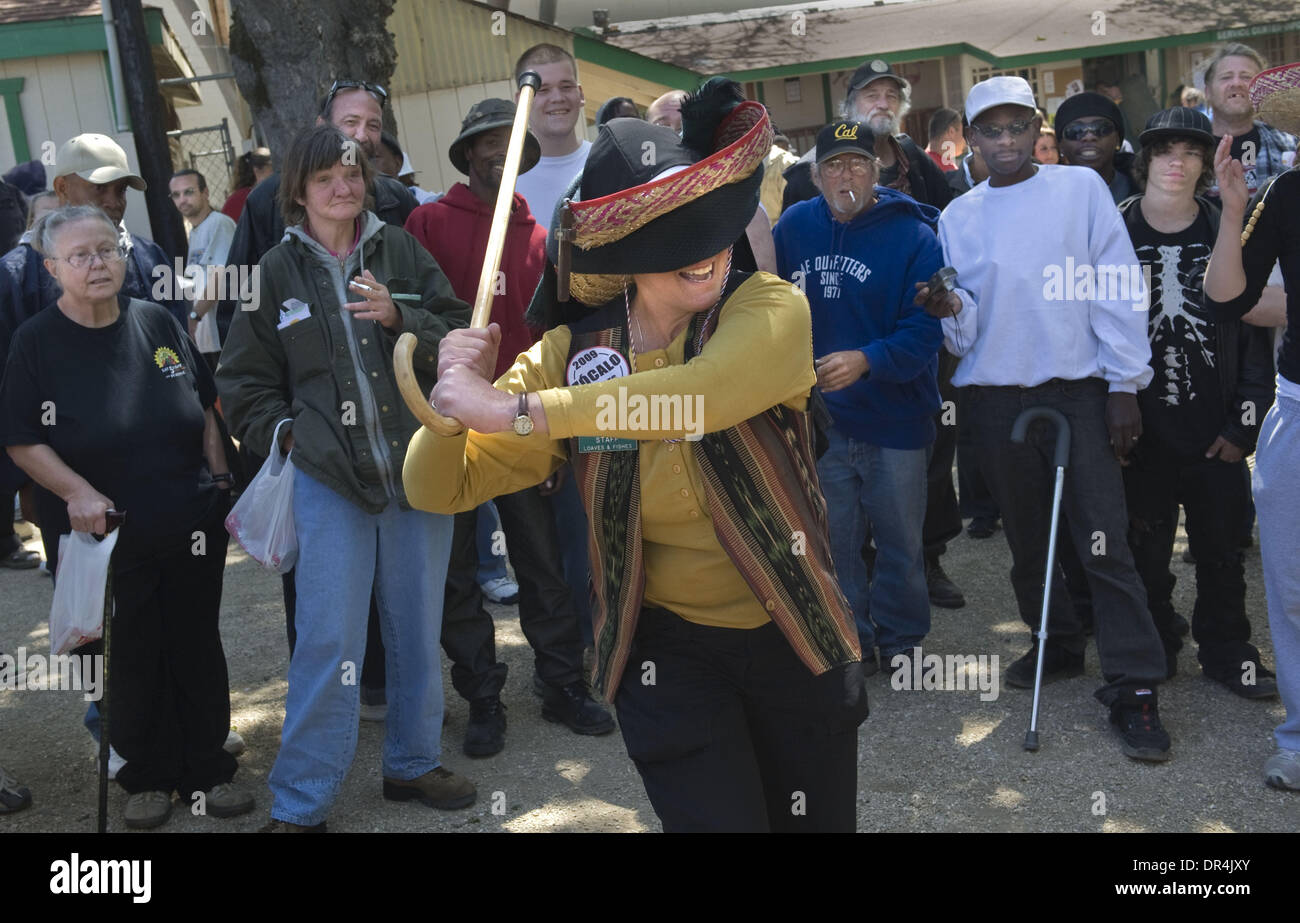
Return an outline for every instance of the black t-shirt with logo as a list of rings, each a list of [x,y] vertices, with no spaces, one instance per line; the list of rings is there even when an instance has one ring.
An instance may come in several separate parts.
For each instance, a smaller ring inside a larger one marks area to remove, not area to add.
[[[49,444],[60,459],[127,514],[113,558],[117,566],[191,541],[191,532],[210,513],[220,494],[210,476],[203,449],[205,411],[217,398],[213,377],[191,341],[168,311],[155,304],[119,296],[120,317],[106,328],[88,328],[72,320],[55,305],[39,313],[15,331],[0,393],[0,440],[5,445]],[[43,532],[57,536],[70,531],[66,502],[38,486],[37,501]]]
[[[1222,430],[1225,413],[1217,368],[1217,332],[1212,313],[1203,306],[1203,279],[1215,239],[1211,222],[1203,210],[1189,227],[1173,234],[1160,233],[1149,226],[1136,202],[1131,207],[1138,211],[1129,224],[1131,239],[1140,262],[1150,269],[1151,302],[1148,323],[1154,374],[1150,385],[1138,393],[1144,431],[1181,455],[1202,455]]]
[[[1231,149],[1232,158],[1242,162],[1244,176],[1249,196],[1253,196],[1269,177],[1261,176],[1255,165],[1261,142],[1260,134],[1257,126],[1253,126],[1249,132],[1233,138]],[[1220,197],[1217,179],[1206,194],[1217,203]],[[1243,160],[1243,156],[1248,150],[1251,154],[1249,167]],[[1221,136],[1216,136],[1215,140],[1216,144],[1222,140]]]

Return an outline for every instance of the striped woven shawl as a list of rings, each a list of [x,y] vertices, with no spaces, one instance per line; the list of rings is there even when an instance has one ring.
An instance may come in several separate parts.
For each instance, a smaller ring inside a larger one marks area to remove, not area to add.
[[[779,404],[729,429],[704,435],[696,455],[706,487],[705,493],[718,541],[800,658],[815,675],[861,658],[851,612],[836,580],[830,554],[825,503],[817,478],[811,416]],[[570,455],[590,524],[589,545],[595,597],[595,686],[612,703],[624,671],[644,597],[645,575],[641,533],[639,451],[579,452],[576,439],[570,443]],[[570,356],[592,346],[610,347],[627,356],[626,316],[620,299],[572,327]],[[705,315],[696,315],[688,333],[686,360],[712,335],[719,312],[707,330],[699,330]]]

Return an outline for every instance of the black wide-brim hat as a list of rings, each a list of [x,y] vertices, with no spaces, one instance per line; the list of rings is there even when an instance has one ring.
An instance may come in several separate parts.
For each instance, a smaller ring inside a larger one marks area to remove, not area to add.
[[[765,107],[742,98],[736,85],[714,79],[682,105],[683,135],[638,119],[614,119],[602,126],[581,173],[557,206],[546,248],[550,263],[559,263],[561,242],[557,234],[565,207],[572,215],[570,292],[587,306],[601,306],[621,291],[634,273],[669,272],[693,265],[720,253],[742,236],[758,207],[763,160],[771,149],[773,133]]]
[[[462,173],[468,175],[469,167],[465,151],[466,146],[475,136],[497,128],[512,128],[515,120],[516,106],[506,99],[489,98],[473,105],[463,122],[461,131],[449,148],[448,156],[455,167]],[[519,168],[519,174],[525,173],[538,163],[541,155],[539,142],[530,130],[525,133],[524,149]]]

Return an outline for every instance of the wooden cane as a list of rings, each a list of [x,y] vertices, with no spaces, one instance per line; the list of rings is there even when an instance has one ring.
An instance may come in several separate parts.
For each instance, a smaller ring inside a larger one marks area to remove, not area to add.
[[[495,292],[495,282],[502,256],[515,186],[523,153],[532,101],[542,81],[537,73],[528,70],[518,78],[519,98],[512,128],[500,187],[493,214],[487,246],[470,323],[470,328],[483,328],[488,325]],[[460,422],[437,412],[423,393],[414,373],[413,356],[418,341],[414,334],[407,332],[399,337],[394,350],[394,369],[399,390],[408,407],[424,426],[441,435],[458,435],[464,428]]]

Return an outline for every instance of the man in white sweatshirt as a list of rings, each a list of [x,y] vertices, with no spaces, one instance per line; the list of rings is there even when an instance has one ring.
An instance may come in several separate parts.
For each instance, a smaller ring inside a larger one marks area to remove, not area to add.
[[[1011,425],[1022,410],[1040,405],[1057,409],[1069,422],[1071,440],[1062,511],[1075,546],[1080,550],[1094,602],[1097,646],[1105,684],[1096,693],[1118,728],[1126,756],[1149,761],[1168,760],[1170,741],[1158,718],[1156,686],[1166,675],[1165,658],[1126,539],[1128,522],[1120,467],[1142,433],[1136,395],[1152,378],[1146,323],[1148,300],[1141,267],[1105,182],[1093,170],[1033,163],[1031,154],[1041,126],[1031,88],[1021,77],[995,77],[975,86],[967,98],[968,140],[988,164],[989,180],[952,202],[940,217],[939,234],[948,264],[957,270],[957,292],[945,296],[922,288],[918,295],[932,314],[942,317],[947,348],[961,359],[952,381],[968,390],[964,408],[981,465],[1002,513],[1013,558],[1011,577],[1022,618],[1033,630],[1038,626],[1050,528],[1055,432],[1044,420],[1033,425],[1024,444],[1010,442]],[[1082,675],[1085,640],[1058,570],[1053,579],[1044,681]],[[1036,638],[1029,652],[1006,671],[1008,685],[1032,688],[1038,652]],[[1053,234],[1040,234],[1042,215],[1052,215]]]

